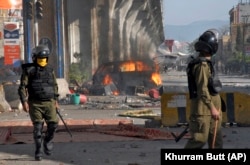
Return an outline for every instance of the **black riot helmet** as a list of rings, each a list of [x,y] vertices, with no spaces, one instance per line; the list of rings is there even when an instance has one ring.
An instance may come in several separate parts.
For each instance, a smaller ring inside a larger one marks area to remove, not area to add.
[[[217,52],[218,48],[218,40],[219,34],[217,30],[215,29],[210,29],[206,31],[200,36],[198,40],[194,46],[196,51],[201,52],[206,52],[210,54],[211,54],[211,56],[215,54]]]
[[[50,53],[50,52],[49,48],[45,45],[40,45],[36,46],[35,48],[33,48],[32,52],[33,58],[38,58],[36,57],[41,58],[48,58],[48,57]]]

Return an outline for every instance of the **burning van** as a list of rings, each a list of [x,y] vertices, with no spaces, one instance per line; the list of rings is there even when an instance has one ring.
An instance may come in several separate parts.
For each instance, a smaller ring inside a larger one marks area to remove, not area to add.
[[[149,61],[137,60],[133,61],[129,60],[127,61],[120,61],[103,63],[96,71],[93,76],[93,85],[90,91],[91,94],[96,95],[110,95],[108,94],[117,95],[133,95],[138,92],[139,93],[145,93],[150,89],[158,87],[162,83],[158,70],[153,61]]]

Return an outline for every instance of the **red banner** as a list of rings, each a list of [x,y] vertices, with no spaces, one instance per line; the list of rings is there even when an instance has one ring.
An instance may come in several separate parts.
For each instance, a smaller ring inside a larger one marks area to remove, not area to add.
[[[0,9],[22,9],[22,0],[0,0]]]
[[[4,48],[4,64],[7,65],[13,65],[15,62],[20,60],[20,46],[18,45],[5,45]]]

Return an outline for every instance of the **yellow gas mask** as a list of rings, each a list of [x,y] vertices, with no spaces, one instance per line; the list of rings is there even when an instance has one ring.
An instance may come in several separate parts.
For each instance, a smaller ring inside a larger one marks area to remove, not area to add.
[[[41,58],[37,57],[37,64],[42,67],[45,67],[47,64],[47,57]]]

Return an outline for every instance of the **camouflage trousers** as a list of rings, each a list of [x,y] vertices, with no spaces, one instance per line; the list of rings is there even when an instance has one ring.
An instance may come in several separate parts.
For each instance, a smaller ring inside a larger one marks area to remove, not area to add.
[[[222,117],[221,115],[220,118],[217,122],[209,115],[191,115],[190,117],[189,128],[189,132],[191,136],[191,137],[187,142],[184,148],[189,149],[200,149],[204,147],[207,142],[208,144],[208,148],[216,148],[218,149],[223,147],[223,140],[221,131]],[[214,146],[213,147],[213,142],[214,142]]]
[[[32,122],[35,123],[40,123],[44,121],[47,123],[58,123],[59,121],[59,119],[57,115],[56,108],[55,100],[51,99],[53,100],[45,101],[33,101],[33,100],[28,102],[29,104],[29,114]]]

